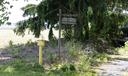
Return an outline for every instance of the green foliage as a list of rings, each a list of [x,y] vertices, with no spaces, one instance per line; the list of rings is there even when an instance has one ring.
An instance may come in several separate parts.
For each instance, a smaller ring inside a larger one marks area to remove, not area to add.
[[[13,72],[14,70],[14,68],[10,66],[9,66],[3,71],[6,72]]]
[[[40,65],[37,63],[28,63],[25,61],[21,59],[16,59],[18,60],[14,60],[14,61],[9,63],[9,65],[11,65],[15,70],[15,71],[19,70],[17,71],[26,71],[27,70],[35,72],[43,72],[44,71],[44,67]]]
[[[37,43],[33,42],[32,42],[31,38],[30,41],[29,39],[25,45],[26,46],[30,47],[29,46],[31,47],[35,45]]]
[[[68,65],[63,65],[65,66],[61,67],[62,71],[65,71],[63,72],[68,71],[75,71],[76,70],[74,65],[70,64]]]
[[[58,40],[53,37],[52,37],[49,42],[49,45],[54,48],[56,48],[58,45]]]
[[[2,0],[0,2],[0,25],[3,25],[1,24],[7,23],[8,25],[8,22],[7,22],[9,18],[10,11],[7,10],[10,8],[12,8],[12,7],[8,1]],[[8,4],[9,8],[7,7]]]
[[[58,58],[56,54],[53,53],[48,50],[46,50],[46,53],[47,57],[46,58],[49,63],[50,64],[57,63],[57,58]]]
[[[99,39],[95,39],[93,43],[93,45],[95,49],[95,51],[97,51],[99,53],[112,53],[111,48],[112,45],[111,45],[109,41],[107,41],[103,38],[97,38]]]
[[[103,53],[99,54],[98,54],[93,58],[96,58],[96,61],[101,63],[106,62],[108,62],[109,58],[107,54]]]
[[[124,46],[114,49],[116,50],[118,54],[125,55],[127,55],[128,53],[128,41],[126,41]]]
[[[90,51],[89,52],[92,52],[90,53],[87,52],[89,51],[85,49],[86,50],[82,49],[86,47],[82,45],[84,44],[78,42],[70,41],[66,43],[65,46],[67,49],[68,47],[67,52],[68,56],[69,54],[69,58],[67,59],[69,63],[71,63],[75,65],[76,70],[83,72],[87,72],[92,70],[90,69],[94,66],[97,66],[101,64],[102,63],[108,62],[109,58],[110,59],[106,53],[102,53],[96,52],[96,49],[95,51],[90,49]],[[94,46],[93,46],[94,48],[96,47]]]
[[[26,62],[22,60],[16,60],[11,62],[7,65],[2,65],[0,68],[1,68],[0,71],[1,75],[4,76],[29,76],[27,75],[36,76],[43,76],[47,74],[44,74],[44,70],[43,66],[41,66],[35,63],[36,64],[31,64]]]
[[[92,68],[91,67],[90,57],[89,57],[84,53],[82,52],[80,55],[79,60],[80,64],[78,64],[78,69],[81,71],[88,71]]]
[[[14,43],[13,45],[13,41],[10,40],[9,43],[9,47],[13,47]]]
[[[67,48],[67,54],[69,55],[69,59],[68,57],[67,59],[62,61],[62,63],[60,63],[57,61],[57,57],[56,54],[53,53],[51,49],[51,52],[48,52],[49,50],[45,53],[46,57],[46,59],[48,59],[51,63],[50,67],[49,65],[48,67],[46,63],[46,66],[42,66],[38,65],[38,63],[27,61],[26,62],[25,58],[17,58],[14,60],[10,62],[6,65],[1,65],[0,67],[0,71],[1,75],[6,76],[6,75],[9,76],[18,76],[16,75],[20,76],[20,75],[22,76],[29,76],[27,75],[36,76],[97,76],[95,72],[92,69],[93,66],[96,66],[102,63],[103,62],[107,62],[109,58],[108,58],[107,54],[103,53],[102,54],[100,53],[88,53],[87,55],[87,51],[83,49],[84,45],[82,43],[78,42],[70,41],[72,42],[68,42],[65,44],[65,48]],[[14,47],[13,45],[13,48],[16,48],[16,46]],[[19,48],[20,50],[22,49],[20,48]],[[21,74],[19,75],[17,74]]]
[[[18,48],[12,49],[12,52],[11,52],[14,57],[18,57],[21,50]]]
[[[21,50],[19,47],[15,47],[14,45],[9,48],[11,49],[8,49],[8,53],[9,53],[14,57],[19,57],[19,52],[20,54]]]
[[[37,13],[36,7],[38,7],[36,5],[32,4],[28,4],[28,5],[22,8],[21,8],[24,12],[23,16],[25,17],[26,16],[31,16],[35,17]]]
[[[68,54],[71,58],[77,58],[78,55],[81,50],[82,52],[82,47],[83,47],[81,43],[73,41],[70,41],[65,44],[65,48],[67,48]]]
[[[27,75],[36,76],[96,76],[96,75],[95,73],[90,71],[86,72],[80,72],[76,70],[75,65],[71,64],[64,64],[60,66],[61,65],[54,67],[57,69],[52,69],[46,70],[43,68],[44,67],[37,64],[31,64],[27,63],[22,60],[16,60],[11,63],[8,63],[11,65],[2,66],[4,65],[0,66],[1,69],[0,70],[1,75],[8,76],[18,76],[16,75],[21,76],[29,76]]]
[[[125,42],[125,47],[128,48],[128,41]]]
[[[77,21],[77,24],[74,26],[70,26],[72,25],[67,26],[63,25],[62,28],[64,32],[64,37],[68,40],[74,39],[77,41],[84,41],[93,39],[96,40],[93,38],[102,38],[106,40],[111,42],[114,38],[118,37],[121,35],[121,31],[118,29],[126,22],[126,18],[125,15],[122,15],[121,11],[126,10],[127,2],[126,0],[118,0],[120,1],[112,0],[95,0],[97,1],[89,0],[81,0],[83,1],[77,0],[60,0],[62,1],[54,0],[44,0],[38,5],[34,5],[30,4],[25,7],[23,7],[24,12],[24,16],[28,16],[30,18],[27,20],[21,21],[18,23],[18,27],[14,30],[20,35],[21,33],[22,35],[25,30],[25,29],[29,28],[33,33],[36,37],[39,37],[41,30],[45,29],[44,28],[44,23],[47,22],[48,22],[48,26],[52,26],[48,28],[50,28],[49,37],[50,41],[51,40],[55,39],[51,37],[54,37],[51,29],[56,27],[55,26],[56,24],[58,28],[58,22],[59,16],[58,18],[57,14],[60,8],[62,9],[62,13],[71,14],[77,14],[78,16],[76,17]],[[96,3],[98,4],[95,4]]]
[[[54,65],[49,69],[53,72],[71,72],[76,71],[76,68],[74,64],[64,63],[66,64],[60,64]]]
[[[27,19],[29,20],[24,20],[17,23],[18,27],[17,25],[18,28],[14,29],[14,33],[15,31],[17,35],[24,35],[24,33],[26,29],[26,28],[30,28],[28,29],[31,30],[35,36],[35,37],[39,37],[41,31],[44,27],[41,23],[41,19],[40,21],[39,17],[35,16],[37,17],[34,16],[34,17]]]
[[[15,44],[11,41],[9,42],[9,46],[4,49],[9,55],[15,58],[23,58],[21,57],[25,55],[25,54],[29,55],[26,57],[32,57],[37,55],[33,55],[32,52],[37,46],[37,43],[35,43],[30,40],[26,43],[24,44]],[[35,62],[35,59],[34,58],[30,58],[30,60],[34,60]],[[32,54],[32,55],[31,56],[31,54]]]

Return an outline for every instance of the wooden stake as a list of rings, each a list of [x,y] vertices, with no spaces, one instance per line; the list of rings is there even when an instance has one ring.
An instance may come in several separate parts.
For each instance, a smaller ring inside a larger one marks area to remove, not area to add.
[[[63,10],[59,9],[59,33],[58,46],[59,56],[59,60],[61,57],[60,53],[61,49],[61,29],[62,19],[61,21],[62,17],[62,11]]]

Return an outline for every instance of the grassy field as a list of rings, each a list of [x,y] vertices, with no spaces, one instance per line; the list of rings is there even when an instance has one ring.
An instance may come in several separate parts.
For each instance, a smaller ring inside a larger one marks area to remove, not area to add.
[[[33,33],[27,34],[27,32],[26,32],[24,37],[20,36],[18,36],[14,33],[12,29],[3,29],[5,30],[0,30],[0,48],[3,48],[9,45],[10,40],[11,41],[15,44],[21,44],[25,43],[29,40],[36,41],[36,38],[31,34]]]
[[[28,31],[25,32],[25,36],[21,37],[23,36],[18,36],[14,33],[12,29],[1,29],[0,32],[0,48],[3,48],[9,45],[10,40],[11,41],[15,44],[22,44],[28,42],[30,39],[33,43],[34,42],[38,39],[37,38],[36,39],[32,33],[29,33],[28,35]],[[41,34],[45,40],[48,40],[48,34],[49,30],[45,30],[41,32]],[[58,31],[54,30],[54,33],[55,37],[59,38],[58,37]]]

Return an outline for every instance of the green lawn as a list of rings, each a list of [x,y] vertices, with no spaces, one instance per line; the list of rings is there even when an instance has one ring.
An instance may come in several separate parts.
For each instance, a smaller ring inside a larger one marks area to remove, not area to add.
[[[19,60],[18,61],[14,61],[6,65],[1,65],[0,68],[0,76],[96,76],[96,74],[94,72],[90,71],[85,72],[76,70],[72,70],[74,69],[70,67],[70,69],[65,66],[65,65],[58,69],[57,65],[53,70],[53,67],[50,67],[52,68],[46,70],[45,68],[44,70],[44,67],[37,64],[31,64],[25,63]]]

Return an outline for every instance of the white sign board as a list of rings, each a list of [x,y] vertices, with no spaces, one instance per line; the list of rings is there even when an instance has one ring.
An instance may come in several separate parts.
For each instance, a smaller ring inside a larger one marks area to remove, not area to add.
[[[70,18],[66,17],[63,17],[62,20],[62,24],[76,24],[77,21],[76,18],[68,17]]]

